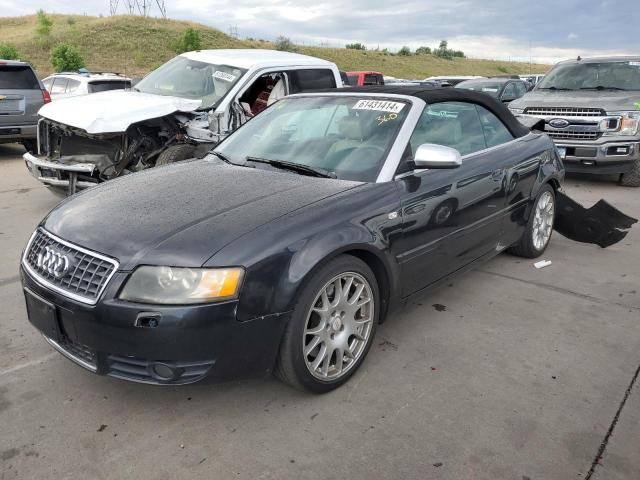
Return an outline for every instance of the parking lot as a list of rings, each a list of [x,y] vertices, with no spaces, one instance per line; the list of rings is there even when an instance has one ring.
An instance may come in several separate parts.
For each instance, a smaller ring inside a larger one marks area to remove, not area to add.
[[[506,254],[397,312],[379,329],[372,350],[359,372],[343,387],[321,397],[298,392],[272,379],[245,380],[224,384],[181,387],[157,387],[125,382],[88,373],[52,350],[27,320],[18,274],[19,254],[37,223],[60,200],[27,173],[19,145],[0,145],[0,303],[3,313],[0,332],[0,479],[244,478],[389,479],[640,479],[640,381],[636,382],[640,365],[640,229],[636,227],[624,241],[607,249],[576,243],[555,234],[544,258],[554,263],[537,271],[529,261]],[[640,217],[640,191],[597,178],[572,177],[564,184],[569,195],[588,206],[603,197],[630,216]]]

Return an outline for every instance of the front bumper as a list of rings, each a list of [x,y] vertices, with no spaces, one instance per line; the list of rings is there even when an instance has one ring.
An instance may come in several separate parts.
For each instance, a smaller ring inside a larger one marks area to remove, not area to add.
[[[640,142],[634,139],[630,140],[608,140],[604,137],[599,143],[577,142],[572,142],[561,140],[554,141],[557,147],[566,149],[566,155],[563,160],[567,172],[608,174],[627,173],[633,166],[633,162],[640,160]]]
[[[91,182],[76,179],[78,174],[92,175],[96,168],[95,164],[89,163],[64,164],[41,159],[28,152],[22,156],[31,175],[44,184],[57,187],[66,187],[75,190],[75,188],[88,188],[97,184],[97,182]]]
[[[0,125],[0,143],[13,142],[23,140],[35,140],[37,136],[37,125]]]
[[[109,283],[97,304],[90,305],[79,303],[42,286],[21,267],[20,272],[25,295],[50,303],[55,311],[55,335],[30,318],[31,323],[42,332],[53,347],[75,363],[95,373],[142,383],[180,385],[204,380],[219,381],[267,374],[273,369],[282,333],[289,314],[272,314],[242,323],[236,319],[237,301],[214,304],[186,306],[164,306],[137,304],[117,299],[117,294],[129,274],[118,271]],[[168,371],[173,374],[164,376],[157,373]]]

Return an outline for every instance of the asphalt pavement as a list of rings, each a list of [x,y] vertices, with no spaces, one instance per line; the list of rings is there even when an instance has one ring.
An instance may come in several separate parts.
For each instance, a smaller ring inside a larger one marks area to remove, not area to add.
[[[555,234],[544,257],[553,265],[537,270],[531,261],[504,254],[394,314],[378,330],[375,343],[360,371],[343,387],[322,397],[298,392],[272,378],[245,380],[217,385],[163,387],[135,384],[93,375],[54,352],[28,322],[18,275],[19,254],[39,221],[60,199],[28,175],[18,145],[0,145],[0,426],[0,479],[329,479],[486,479],[543,480],[563,479],[640,479],[640,239],[638,225],[623,242],[607,249],[576,243]],[[640,189],[622,188],[605,178],[571,177],[564,185],[569,195],[588,206],[603,197],[632,217],[640,218]]]

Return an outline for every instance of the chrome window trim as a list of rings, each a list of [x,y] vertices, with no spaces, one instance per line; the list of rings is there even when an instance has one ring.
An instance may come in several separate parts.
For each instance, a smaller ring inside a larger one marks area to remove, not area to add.
[[[465,160],[467,160],[473,157],[491,152],[492,151],[520,141],[527,141],[531,140],[535,136],[539,136],[542,134],[531,132],[526,135],[522,137],[517,137],[510,141],[481,150],[467,154],[461,157],[464,165]],[[394,178],[394,180],[398,180],[415,174],[419,174],[427,171],[431,169],[421,169],[419,170],[414,170],[397,175]]]
[[[88,249],[78,246],[52,234],[41,227],[38,227],[31,236],[23,252],[21,263],[32,279],[44,287],[54,291],[70,299],[89,305],[95,305],[98,301],[112,278],[118,270],[119,266],[119,261]],[[27,260],[27,256],[35,237],[38,232],[42,233],[55,241],[75,250],[107,262],[114,266],[113,270],[107,277],[101,289],[97,292],[95,300],[68,291],[56,285],[41,277],[39,273],[32,269]]]

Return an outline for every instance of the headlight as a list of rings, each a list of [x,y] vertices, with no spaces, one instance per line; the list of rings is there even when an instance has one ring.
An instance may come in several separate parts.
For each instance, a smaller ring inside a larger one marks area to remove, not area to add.
[[[511,112],[511,113],[515,115],[522,114],[524,113],[524,109],[520,108],[515,108],[509,107],[509,109]]]
[[[635,112],[623,112],[621,120],[619,134],[622,135],[635,135],[638,133],[640,124],[640,112]]]
[[[193,304],[232,299],[237,298],[244,273],[243,268],[215,268],[211,269],[201,268],[185,268],[149,266],[141,266],[136,269],[126,283],[119,296],[120,299],[136,302],[159,304]]]

